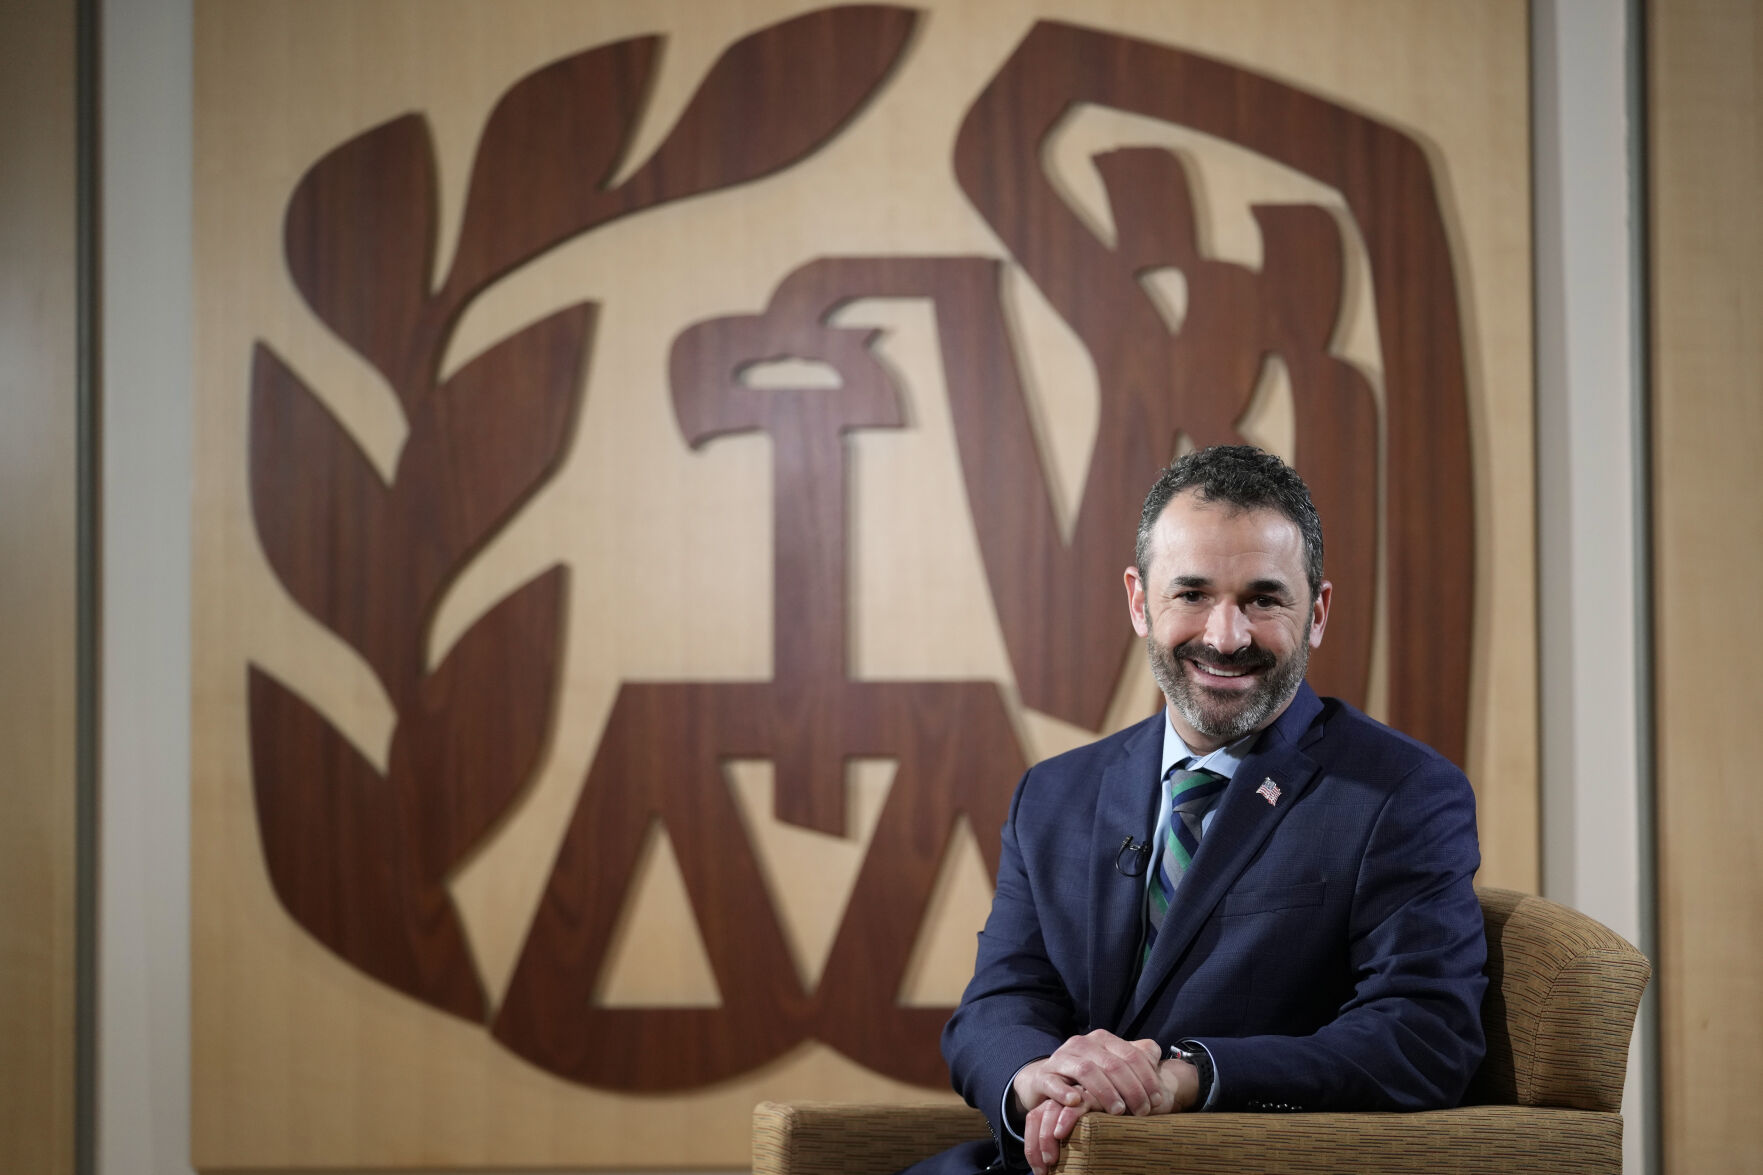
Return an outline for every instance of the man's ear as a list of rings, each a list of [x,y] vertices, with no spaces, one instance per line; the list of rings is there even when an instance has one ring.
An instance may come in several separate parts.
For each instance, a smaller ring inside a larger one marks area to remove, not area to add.
[[[1332,582],[1324,580],[1320,585],[1316,598],[1313,602],[1309,639],[1309,643],[1312,648],[1319,648],[1322,641],[1332,595]]]
[[[1135,631],[1141,638],[1149,635],[1150,627],[1148,616],[1146,612],[1146,595],[1143,582],[1136,566],[1130,564],[1124,571],[1124,579],[1131,622]]]

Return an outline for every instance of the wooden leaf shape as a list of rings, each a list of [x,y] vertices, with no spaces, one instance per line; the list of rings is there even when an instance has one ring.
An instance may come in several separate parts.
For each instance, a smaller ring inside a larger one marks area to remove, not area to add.
[[[346,342],[376,366],[407,403],[420,387],[433,357],[421,353],[430,349],[419,337],[435,247],[436,185],[434,157],[425,119],[411,113],[373,128],[330,151],[305,173],[290,200],[284,226],[285,247],[291,275],[312,310]]]
[[[413,832],[422,882],[437,886],[505,812],[527,784],[542,751],[550,720],[559,655],[566,570],[560,566],[551,568],[501,600],[467,631],[421,688],[420,703],[401,716],[391,749],[390,777],[417,816]]]
[[[601,46],[547,65],[520,80],[499,100],[486,125],[474,163],[459,246],[449,287],[472,292],[531,257],[613,214],[603,183],[618,163],[645,98],[660,39],[649,35]]]
[[[620,189],[631,208],[733,185],[763,176],[800,160],[831,138],[864,106],[898,58],[917,19],[913,10],[888,5],[853,5],[821,9],[769,26],[738,41],[719,57],[659,149]]]
[[[584,302],[558,311],[510,336],[466,365],[424,402],[411,419],[411,431],[394,480],[397,509],[395,539],[409,552],[413,574],[406,603],[428,613],[438,592],[462,567],[463,563],[560,463],[579,403],[582,364],[594,319],[594,307]]]
[[[413,632],[409,604],[397,580],[396,552],[387,487],[354,440],[298,376],[261,342],[254,349],[249,432],[252,508],[260,541],[276,574],[300,606],[359,651],[391,691],[404,674]]]
[[[486,1002],[456,914],[444,890],[418,881],[408,837],[393,791],[366,760],[316,710],[256,666],[250,668],[249,695],[253,783],[261,842],[274,891],[293,918],[342,959],[401,992],[471,1020],[483,1020]]]
[[[1168,349],[1143,345],[1163,328],[1148,319],[1138,270],[1157,261],[1105,248],[1048,178],[1040,157],[1045,138],[1074,103],[1087,103],[1163,120],[1236,145],[1336,189],[1363,242],[1381,341],[1383,415],[1367,421],[1358,379],[1317,367],[1322,394],[1296,403],[1340,402],[1298,421],[1298,469],[1312,485],[1329,478],[1344,489],[1364,481],[1380,435],[1388,457],[1374,502],[1383,502],[1389,632],[1389,722],[1461,763],[1465,754],[1474,608],[1474,492],[1462,319],[1450,242],[1426,148],[1401,130],[1224,61],[1107,32],[1043,20],[1034,26],[965,114],[954,151],[958,183],[1013,256],[1077,332],[1097,364],[1101,414],[1094,451],[1115,457],[1092,461],[1073,535],[1110,534],[1170,454],[1176,427],[1198,446],[1234,439],[1235,417],[1214,392],[1243,357],[1218,353],[1244,342],[1243,323],[1216,290],[1204,298],[1190,271],[1188,317]],[[956,407],[956,427],[989,578],[1009,586],[993,593],[1025,703],[1077,723],[1100,722],[1119,674],[1095,653],[1097,633],[1118,632],[1117,601],[1081,598],[1098,579],[1069,558],[1077,573],[1040,571],[1047,597],[1007,617],[1025,568],[1057,568],[1062,555],[1042,518],[1007,523],[1022,492],[1010,478],[991,484],[974,474],[999,449],[991,420]],[[1034,646],[1049,614],[1059,617],[1083,656],[1040,660],[1061,672],[1039,672]],[[1339,513],[1360,508],[1343,494],[1327,514],[1332,569]],[[1116,217],[1124,250],[1151,220]],[[1344,690],[1353,683],[1326,652],[1316,666]],[[1107,675],[1081,682],[1065,666],[1103,665]],[[1371,598],[1378,586],[1364,582],[1337,597]],[[1118,549],[1102,553],[1094,567],[1122,566]],[[1209,331],[1194,317],[1208,307],[1222,326]],[[1160,218],[1172,207],[1168,199],[1146,211]],[[1353,523],[1366,547],[1378,535]],[[1243,347],[1253,368],[1258,373],[1260,352]],[[1341,648],[1332,623],[1326,649]],[[1302,280],[1339,280],[1325,272]]]

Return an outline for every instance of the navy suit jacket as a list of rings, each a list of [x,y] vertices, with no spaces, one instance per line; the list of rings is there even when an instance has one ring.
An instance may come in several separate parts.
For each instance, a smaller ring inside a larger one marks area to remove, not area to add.
[[[1005,1088],[1021,1065],[1050,1054],[1069,1037],[1100,1027],[1127,1039],[1200,1040],[1215,1058],[1219,1093],[1213,1109],[1414,1110],[1456,1105],[1484,1052],[1479,1009],[1485,986],[1483,918],[1471,883],[1479,862],[1473,795],[1465,776],[1439,754],[1334,699],[1319,699],[1306,683],[1241,764],[1219,804],[1135,985],[1144,878],[1123,876],[1115,867],[1123,837],[1148,843],[1157,820],[1164,714],[1033,767],[1018,786],[1005,827],[994,903],[979,941],[975,975],[943,1034],[943,1051],[957,1089],[990,1119],[1011,1160],[1022,1152],[998,1121]]]

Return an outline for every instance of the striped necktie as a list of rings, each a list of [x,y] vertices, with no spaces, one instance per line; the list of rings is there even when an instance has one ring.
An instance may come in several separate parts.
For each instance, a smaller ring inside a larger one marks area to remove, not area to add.
[[[1207,770],[1187,770],[1178,764],[1171,767],[1165,779],[1172,814],[1156,872],[1148,889],[1147,920],[1143,958],[1148,958],[1157,934],[1171,905],[1176,888],[1197,850],[1204,816],[1227,786],[1228,778]]]

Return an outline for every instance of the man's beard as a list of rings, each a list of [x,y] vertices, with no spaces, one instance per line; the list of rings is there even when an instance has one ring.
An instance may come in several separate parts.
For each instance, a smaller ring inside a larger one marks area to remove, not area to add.
[[[1306,672],[1309,646],[1301,642],[1293,654],[1283,661],[1258,646],[1250,645],[1229,655],[1210,651],[1200,642],[1188,642],[1172,650],[1164,648],[1149,634],[1144,640],[1154,679],[1167,699],[1194,730],[1226,744],[1252,732],[1279,712],[1295,693]],[[1224,669],[1265,670],[1257,685],[1246,691],[1211,690],[1195,680],[1195,670],[1182,663],[1193,660]]]

